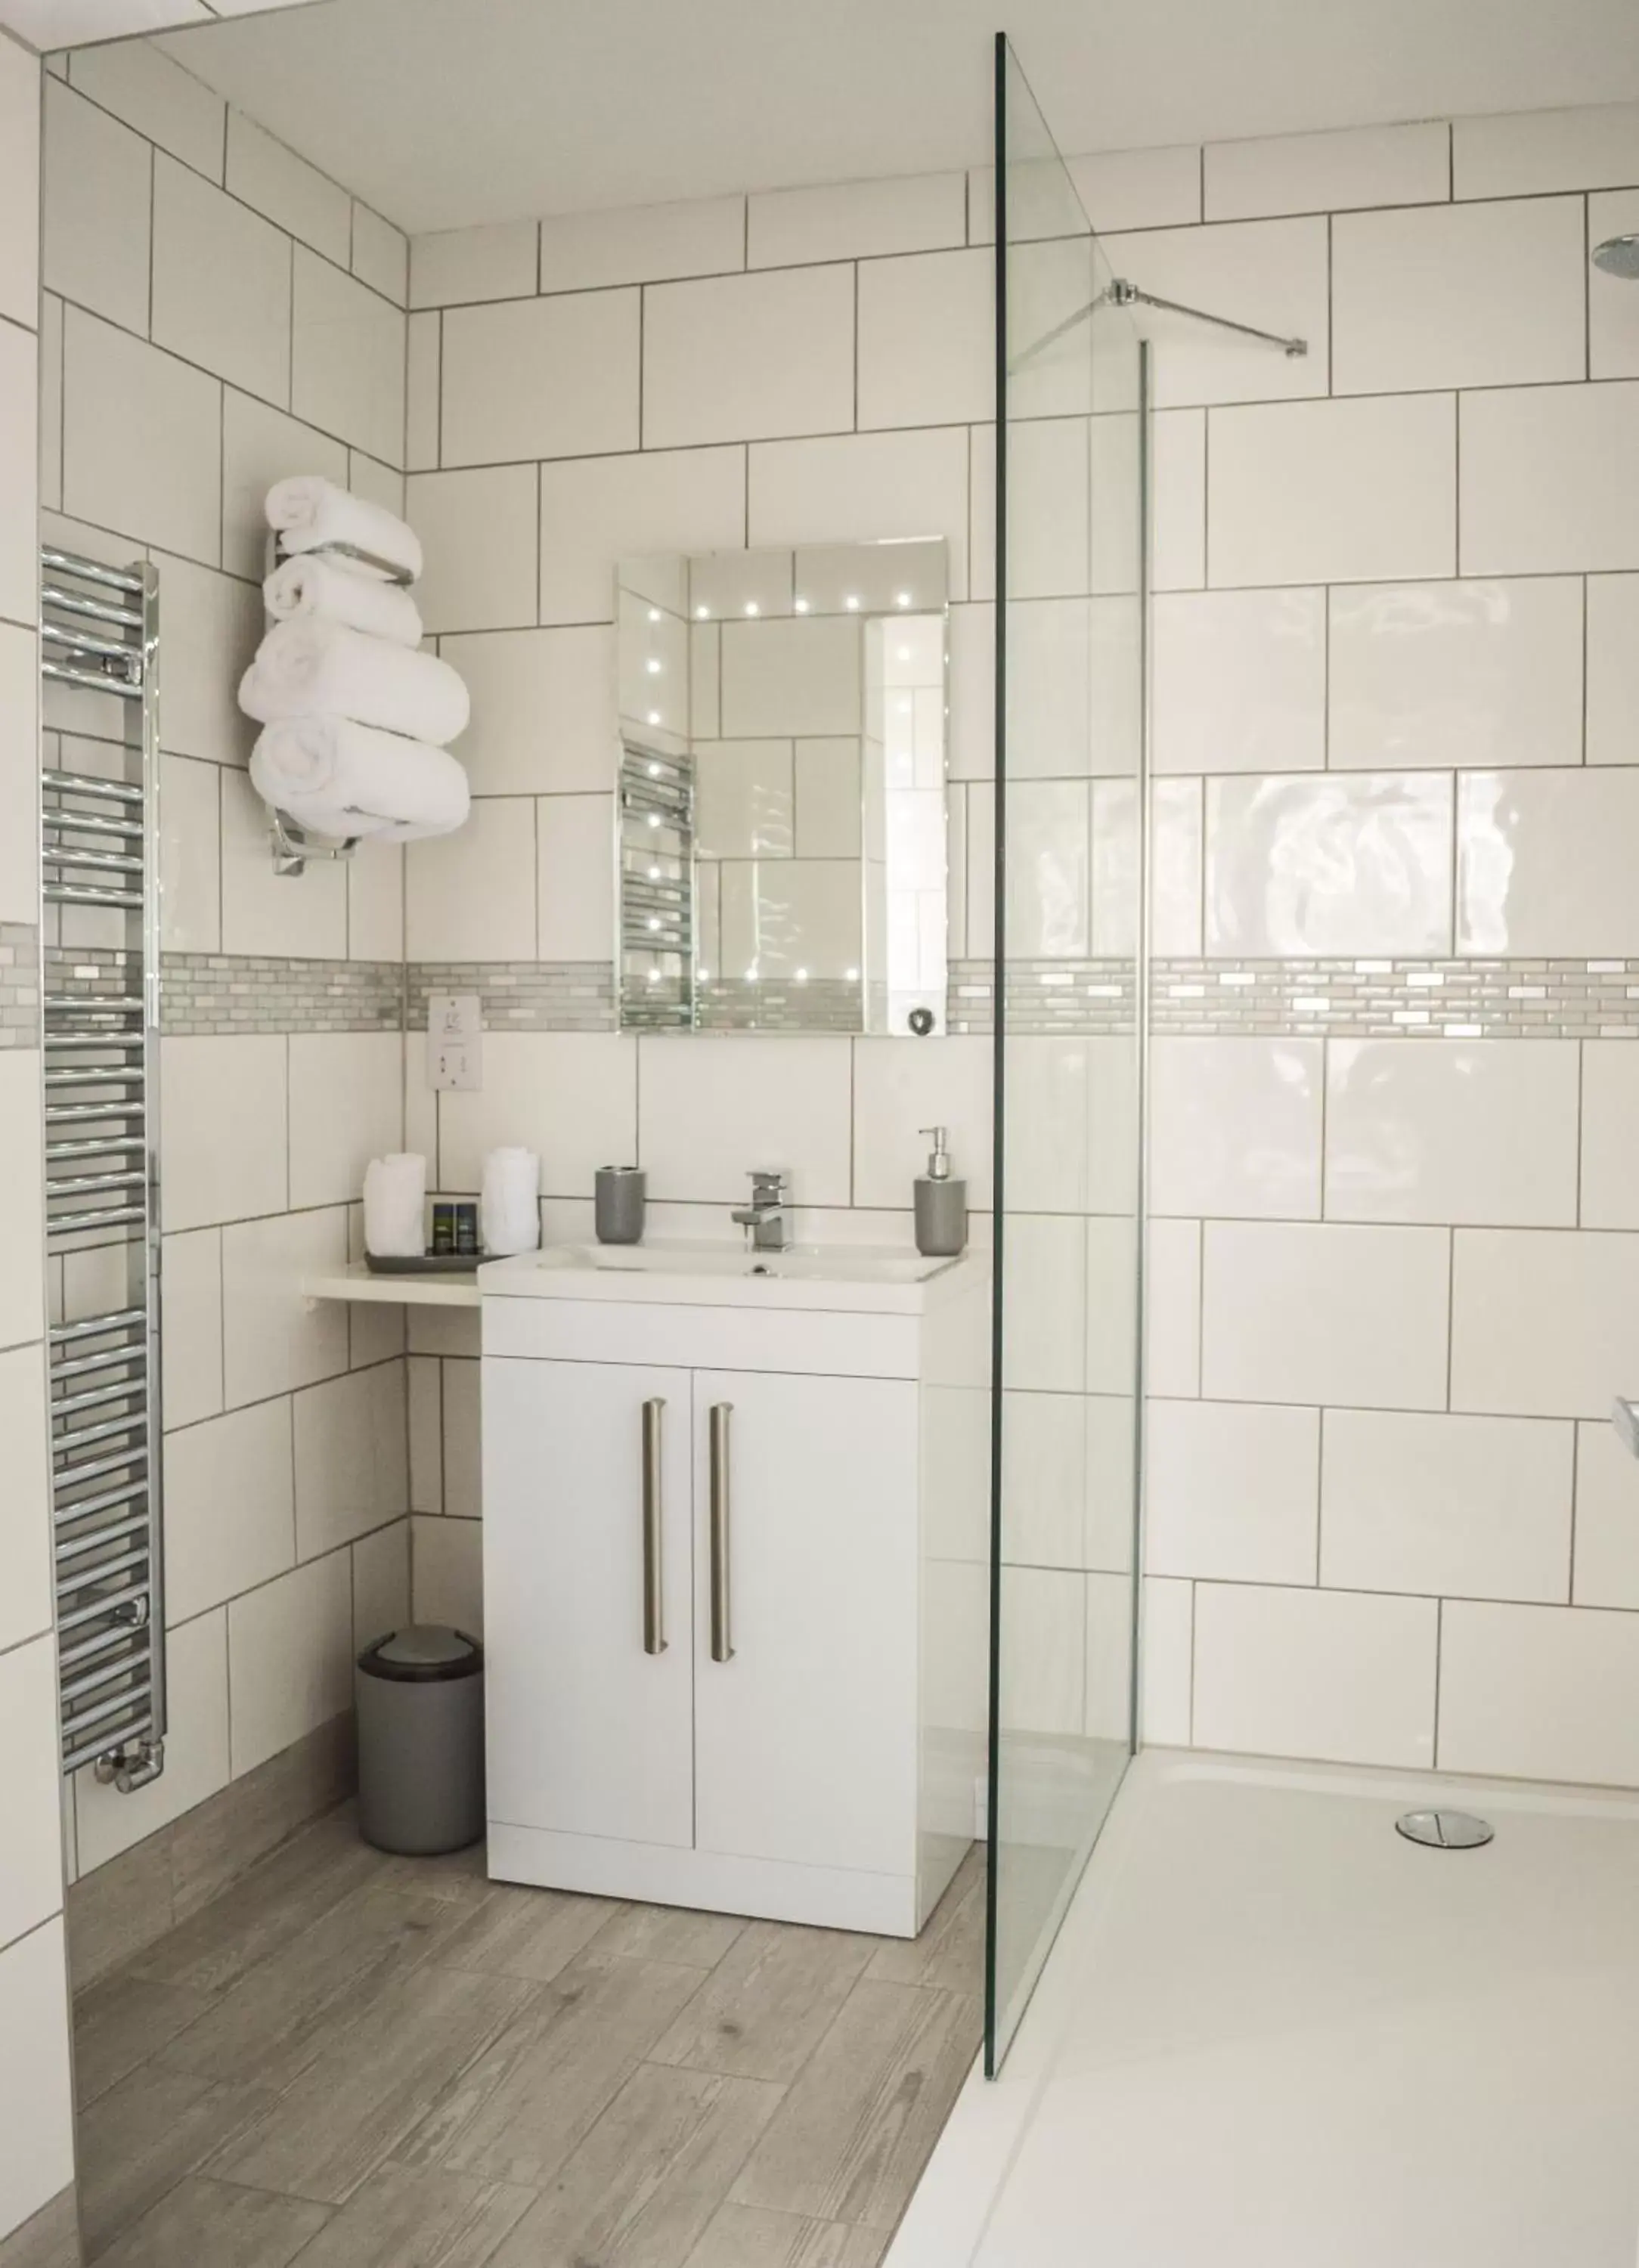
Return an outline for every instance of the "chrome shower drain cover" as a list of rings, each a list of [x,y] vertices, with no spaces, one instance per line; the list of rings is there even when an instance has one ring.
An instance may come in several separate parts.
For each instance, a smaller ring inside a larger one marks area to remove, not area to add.
[[[1412,1810],[1396,1821],[1396,1831],[1409,1841],[1430,1847],[1463,1850],[1481,1847],[1494,1840],[1494,1827],[1479,1816],[1453,1809]]]

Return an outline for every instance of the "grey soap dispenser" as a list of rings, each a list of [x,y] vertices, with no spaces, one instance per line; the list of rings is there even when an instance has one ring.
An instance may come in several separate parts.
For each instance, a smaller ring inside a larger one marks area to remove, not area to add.
[[[917,1248],[924,1256],[950,1257],[962,1254],[967,1240],[966,1181],[952,1177],[946,1128],[938,1126],[920,1130],[932,1138],[934,1145],[924,1174],[916,1177],[914,1184],[915,1232]]]

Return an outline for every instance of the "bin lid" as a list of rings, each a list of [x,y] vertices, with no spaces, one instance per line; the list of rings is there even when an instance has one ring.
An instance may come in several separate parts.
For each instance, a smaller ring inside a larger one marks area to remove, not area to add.
[[[441,1682],[476,1675],[482,1668],[482,1649],[478,1641],[450,1625],[410,1624],[375,1642],[360,1654],[357,1666],[363,1673],[393,1682]]]

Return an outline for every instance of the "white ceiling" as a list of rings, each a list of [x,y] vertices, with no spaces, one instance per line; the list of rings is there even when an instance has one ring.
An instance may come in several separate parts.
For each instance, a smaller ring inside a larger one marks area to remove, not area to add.
[[[411,231],[736,190],[947,169],[984,159],[989,145],[991,37],[1000,13],[1062,147],[1072,152],[1639,98],[1639,33],[1630,0],[325,0],[325,4],[165,35],[173,54],[294,147]]]
[[[253,11],[312,4],[310,0],[0,0],[0,23],[41,52],[104,41],[169,26],[210,23],[219,18],[240,17]]]

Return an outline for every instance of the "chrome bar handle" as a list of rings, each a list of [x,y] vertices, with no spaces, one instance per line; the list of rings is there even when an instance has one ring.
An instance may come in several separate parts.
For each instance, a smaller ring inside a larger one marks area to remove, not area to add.
[[[712,1661],[724,1664],[735,1656],[731,1641],[730,1432],[732,1405],[725,1403],[712,1405],[709,1415],[710,1650]]]
[[[664,1626],[661,1447],[663,1397],[646,1400],[642,1408],[643,1651],[652,1657],[665,1653],[667,1645]]]

